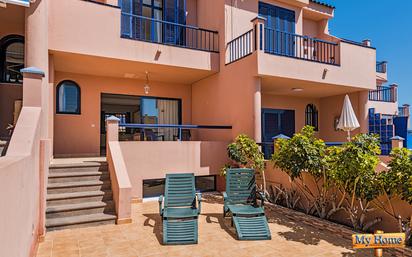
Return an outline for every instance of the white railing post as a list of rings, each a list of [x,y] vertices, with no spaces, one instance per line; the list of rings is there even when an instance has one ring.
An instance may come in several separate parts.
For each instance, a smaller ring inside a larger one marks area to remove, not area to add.
[[[265,41],[264,24],[266,20],[265,18],[261,16],[258,16],[250,21],[253,23],[254,33],[254,50],[261,51],[262,51],[265,49],[264,44]]]

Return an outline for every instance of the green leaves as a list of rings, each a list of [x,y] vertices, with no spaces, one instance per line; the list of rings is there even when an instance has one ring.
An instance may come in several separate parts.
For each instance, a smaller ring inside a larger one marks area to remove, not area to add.
[[[326,146],[324,142],[314,136],[314,128],[310,126],[305,126],[300,133],[296,133],[291,139],[278,139],[275,146],[275,152],[272,157],[272,160],[275,166],[287,173],[293,180],[300,177],[305,170],[316,178],[323,176],[322,171],[327,165],[325,157],[326,151]]]
[[[264,169],[264,157],[258,146],[255,141],[246,135],[242,134],[237,136],[234,142],[228,145],[227,150],[229,158],[235,162],[240,166],[251,168],[261,173]]]
[[[390,169],[387,171],[379,174],[379,179],[382,187],[388,195],[398,195],[401,199],[406,201],[412,205],[412,151],[405,148],[396,148],[392,150],[391,155],[392,158],[389,164]]]
[[[343,146],[331,148],[329,153],[328,160],[329,166],[334,182],[350,195],[355,195],[356,198],[362,200],[371,201],[379,195],[378,179],[375,170],[379,162],[380,147],[378,135],[360,134],[355,136],[351,142],[347,142]]]

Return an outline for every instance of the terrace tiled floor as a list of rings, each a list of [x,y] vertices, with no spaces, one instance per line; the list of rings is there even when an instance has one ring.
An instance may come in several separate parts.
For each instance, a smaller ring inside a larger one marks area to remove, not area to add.
[[[133,223],[125,225],[108,225],[95,227],[65,230],[47,233],[45,240],[39,246],[37,257],[104,257],[161,256],[189,256],[194,257],[199,256],[228,257],[232,256],[241,257],[262,257],[266,256],[276,257],[303,256],[307,257],[362,256],[374,256],[370,250],[355,252],[350,249],[351,242],[347,235],[343,237],[338,228],[335,232],[317,225],[310,224],[313,217],[304,222],[295,218],[296,212],[282,208],[277,210],[268,211],[272,240],[268,241],[239,241],[235,239],[235,231],[230,226],[230,219],[222,219],[222,206],[220,197],[210,196],[205,196],[202,205],[202,214],[199,218],[199,241],[198,245],[166,246],[161,245],[161,222],[158,212],[158,205],[156,201],[137,204],[133,204],[132,208],[133,216]],[[397,253],[384,256],[410,256]]]

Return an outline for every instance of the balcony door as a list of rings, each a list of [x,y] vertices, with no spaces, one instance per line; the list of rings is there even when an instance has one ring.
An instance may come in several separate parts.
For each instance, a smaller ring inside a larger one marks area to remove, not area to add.
[[[273,137],[282,134],[287,136],[292,137],[295,132],[295,110],[271,109],[262,109],[262,150],[264,154],[266,159],[269,159],[273,153]]]
[[[121,0],[122,18],[122,36],[129,37],[145,41],[160,43],[166,43],[184,45],[185,41],[186,10],[186,0]]]
[[[295,36],[294,37],[296,24],[295,21],[295,11],[260,2],[259,5],[259,15],[266,18],[265,27],[265,51],[281,55],[294,56]]]

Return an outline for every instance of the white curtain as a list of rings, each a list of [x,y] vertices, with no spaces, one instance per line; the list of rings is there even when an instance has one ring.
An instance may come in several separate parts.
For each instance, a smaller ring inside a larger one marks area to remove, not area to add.
[[[179,110],[178,101],[176,100],[157,99],[158,117],[158,123],[161,124],[172,124],[177,125],[179,122]],[[159,132],[160,135],[164,135],[164,139],[165,141],[169,141],[173,140],[173,136],[178,134],[178,129],[172,128],[161,128],[160,127]]]

